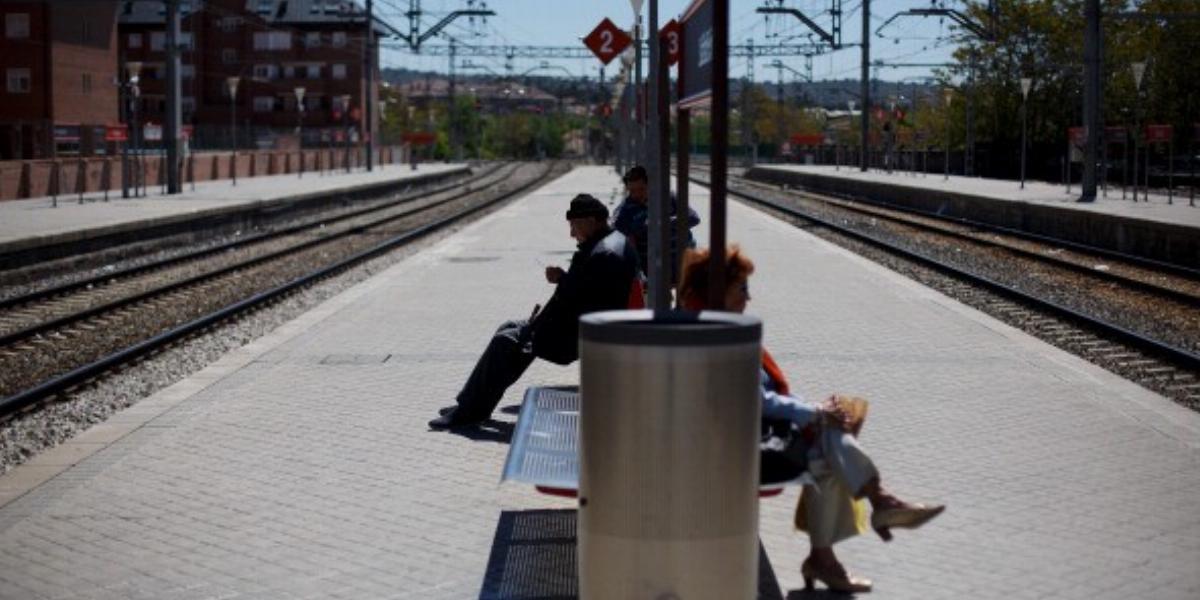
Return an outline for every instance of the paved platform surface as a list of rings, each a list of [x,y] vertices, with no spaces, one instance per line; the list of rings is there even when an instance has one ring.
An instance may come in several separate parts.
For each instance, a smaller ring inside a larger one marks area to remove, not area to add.
[[[12,498],[0,510],[0,598],[264,598],[567,598],[572,589],[553,575],[572,568],[570,501],[540,495],[523,485],[498,484],[514,414],[497,412],[497,424],[471,436],[426,431],[426,422],[453,397],[494,328],[504,319],[524,316],[548,295],[542,265],[565,263],[571,249],[562,209],[575,192],[588,191],[608,201],[618,179],[603,168],[582,168],[331,300],[287,325],[0,479],[0,493]],[[799,391],[816,398],[833,391],[866,395],[873,405],[862,439],[889,484],[906,498],[948,502],[947,513],[919,532],[900,532],[890,545],[868,535],[839,544],[837,550],[850,569],[876,579],[874,598],[1035,598],[1194,599],[1200,596],[1200,416],[801,231],[738,204],[730,207],[730,233],[757,263],[750,310],[764,319],[766,342]],[[790,526],[796,490],[761,504],[761,538],[786,598],[804,598],[798,567],[809,546]],[[525,385],[576,384],[579,369],[537,362],[501,404],[517,405]]]
[[[1096,201],[1091,203],[1077,203],[1080,188],[1078,184],[1073,185],[1068,195],[1066,186],[1037,181],[1027,181],[1025,190],[1020,189],[1018,181],[952,176],[947,181],[940,175],[914,176],[911,172],[895,171],[891,174],[878,170],[872,170],[865,173],[851,168],[820,165],[777,165],[763,164],[756,168],[792,171],[829,177],[861,180],[915,188],[928,188],[996,199],[1048,205],[1075,210],[1087,211],[1200,228],[1200,197],[1196,201],[1196,206],[1190,206],[1187,193],[1176,194],[1171,205],[1166,194],[1151,194],[1149,202],[1143,201],[1141,194],[1137,203],[1132,201],[1132,188],[1129,192],[1129,199],[1122,200],[1120,186],[1109,186],[1106,198],[1099,193]]]
[[[194,190],[187,184],[180,195],[163,195],[159,186],[148,186],[148,195],[140,198],[121,199],[119,191],[110,194],[108,203],[103,201],[103,195],[92,193],[84,196],[84,204],[79,204],[77,196],[60,196],[56,208],[52,198],[0,201],[0,246],[19,240],[57,236],[79,231],[112,227],[134,222],[201,214],[274,201],[292,197],[401,180],[424,175],[462,168],[461,164],[422,163],[415,172],[407,165],[382,165],[369,173],[362,170],[322,175],[312,171],[299,178],[295,174],[241,178],[234,187],[229,180],[197,183]]]

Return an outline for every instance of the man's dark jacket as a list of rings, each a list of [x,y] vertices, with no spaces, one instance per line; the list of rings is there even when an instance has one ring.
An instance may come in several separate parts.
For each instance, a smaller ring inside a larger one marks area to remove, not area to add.
[[[638,202],[627,196],[616,209],[612,224],[613,228],[625,234],[633,243],[638,254],[639,264],[644,274],[648,272],[648,249],[649,235],[648,231],[649,211],[648,203]],[[678,261],[675,222],[677,215],[677,206],[676,197],[673,192],[670,196],[669,252],[668,260],[673,272]],[[697,212],[689,207],[687,224],[688,232],[683,248],[694,248],[695,243],[690,230],[700,223],[700,218]]]
[[[624,309],[628,307],[631,286],[638,269],[637,252],[622,233],[606,228],[578,246],[568,270],[561,278],[552,297],[532,323],[532,343],[535,356],[562,365],[568,364],[578,359],[578,320],[581,315],[598,311]]]

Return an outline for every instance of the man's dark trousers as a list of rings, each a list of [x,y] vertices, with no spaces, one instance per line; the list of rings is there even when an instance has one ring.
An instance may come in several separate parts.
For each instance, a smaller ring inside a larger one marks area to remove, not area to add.
[[[500,401],[506,390],[519,379],[535,358],[529,344],[530,323],[526,320],[507,321],[499,327],[457,397],[458,412],[463,418],[478,419],[487,419]]]

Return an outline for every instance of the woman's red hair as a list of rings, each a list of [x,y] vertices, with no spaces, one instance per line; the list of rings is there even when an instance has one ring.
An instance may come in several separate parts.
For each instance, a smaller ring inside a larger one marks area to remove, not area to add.
[[[708,249],[689,249],[684,252],[682,274],[677,292],[681,307],[687,310],[705,310],[708,305],[709,287],[709,271],[708,264],[711,254]],[[727,290],[742,284],[754,272],[754,264],[742,254],[740,248],[735,245],[730,246],[726,254],[725,285]]]

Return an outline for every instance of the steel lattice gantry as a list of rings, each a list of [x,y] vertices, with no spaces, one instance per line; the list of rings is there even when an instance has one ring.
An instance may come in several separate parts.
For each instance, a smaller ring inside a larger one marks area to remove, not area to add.
[[[455,45],[452,52],[450,45],[422,46],[418,53],[431,56],[449,56],[453,51],[458,57],[496,57],[538,59],[595,59],[595,55],[585,47],[477,45],[465,45]],[[790,57],[822,54],[831,50],[827,44],[793,44],[789,45],[761,46],[757,45],[730,45],[730,57]],[[384,48],[410,51],[408,44],[381,42],[380,46]]]

